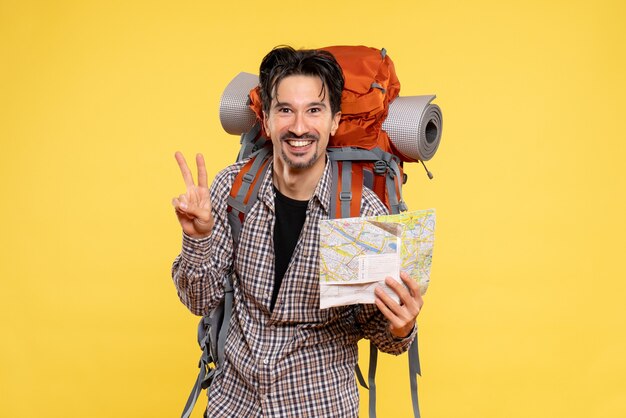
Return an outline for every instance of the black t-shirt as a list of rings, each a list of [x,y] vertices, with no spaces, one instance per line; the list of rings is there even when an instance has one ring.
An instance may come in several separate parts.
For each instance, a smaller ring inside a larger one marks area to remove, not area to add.
[[[308,201],[295,200],[283,195],[275,187],[275,214],[274,237],[275,263],[275,280],[271,302],[270,309],[273,310],[280,288],[283,277],[288,267],[302,229],[305,221]]]

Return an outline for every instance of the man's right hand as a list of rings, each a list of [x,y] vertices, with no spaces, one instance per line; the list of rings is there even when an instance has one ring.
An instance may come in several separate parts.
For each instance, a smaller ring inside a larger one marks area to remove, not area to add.
[[[198,174],[198,184],[196,185],[182,153],[176,151],[175,156],[181,171],[186,187],[186,193],[172,199],[172,204],[175,208],[176,214],[183,230],[186,234],[194,238],[203,238],[210,235],[214,224],[214,221],[211,210],[210,194],[207,184],[207,174],[204,159],[202,154],[197,154],[196,159]]]

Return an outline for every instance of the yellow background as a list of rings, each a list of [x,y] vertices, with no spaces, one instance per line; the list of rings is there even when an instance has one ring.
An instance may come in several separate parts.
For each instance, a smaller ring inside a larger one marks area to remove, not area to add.
[[[229,80],[240,71],[256,72],[262,56],[276,44],[311,47],[339,44],[362,44],[386,48],[395,62],[404,95],[436,93],[445,118],[442,146],[428,165],[436,177],[430,182],[419,165],[408,166],[407,202],[412,209],[435,207],[439,218],[430,289],[420,319],[423,378],[419,380],[423,417],[626,417],[626,355],[625,182],[626,12],[622,1],[474,1],[309,2],[112,1],[0,1],[0,6],[0,183],[2,187],[0,267],[0,417],[173,417],[179,414],[196,374],[195,318],[179,302],[169,275],[170,264],[180,247],[180,231],[169,202],[184,189],[172,154],[205,152],[211,175],[235,159],[239,139],[222,132],[217,113],[220,94]],[[406,357],[383,356],[379,370],[379,417],[410,417]]]

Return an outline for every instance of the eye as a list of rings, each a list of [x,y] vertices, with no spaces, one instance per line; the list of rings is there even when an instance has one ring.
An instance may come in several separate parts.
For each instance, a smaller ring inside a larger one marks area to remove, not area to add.
[[[290,113],[291,111],[291,109],[287,107],[281,107],[277,109],[277,112],[280,113]]]
[[[321,108],[317,107],[316,107],[309,109],[309,112],[312,113],[317,113],[321,112]]]

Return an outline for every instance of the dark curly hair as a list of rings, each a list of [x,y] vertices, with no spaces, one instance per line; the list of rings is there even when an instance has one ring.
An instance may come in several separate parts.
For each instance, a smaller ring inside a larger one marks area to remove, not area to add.
[[[334,116],[341,108],[341,96],[344,85],[344,78],[341,68],[332,54],[323,50],[296,50],[288,46],[281,46],[275,48],[266,55],[261,62],[259,74],[259,84],[263,111],[268,114],[272,99],[280,82],[285,78],[294,75],[317,76],[323,81],[320,94],[324,99],[328,91],[331,110]]]

